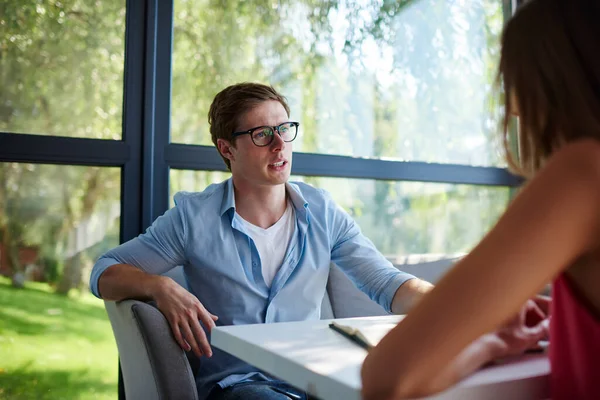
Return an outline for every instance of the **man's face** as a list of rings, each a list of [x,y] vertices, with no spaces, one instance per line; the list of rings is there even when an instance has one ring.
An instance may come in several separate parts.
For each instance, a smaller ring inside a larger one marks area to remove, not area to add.
[[[251,136],[247,134],[239,136],[235,139],[235,147],[226,141],[220,144],[219,149],[231,162],[231,169],[234,180],[238,183],[244,183],[257,186],[270,186],[283,184],[289,179],[292,161],[292,143],[283,141],[280,135],[275,132],[272,143],[263,147],[256,146],[253,142]],[[281,102],[270,100],[259,104],[242,116],[237,127],[236,131],[243,131],[262,126],[276,126],[290,120]]]

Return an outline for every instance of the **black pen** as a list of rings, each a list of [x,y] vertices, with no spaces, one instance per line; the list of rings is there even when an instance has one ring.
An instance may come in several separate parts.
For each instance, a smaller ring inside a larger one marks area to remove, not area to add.
[[[373,347],[359,330],[354,328],[338,324],[334,321],[329,324],[329,327],[368,351]]]

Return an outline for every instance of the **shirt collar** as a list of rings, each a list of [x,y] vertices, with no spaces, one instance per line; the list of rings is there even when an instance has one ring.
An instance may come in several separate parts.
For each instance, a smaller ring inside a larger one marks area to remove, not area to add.
[[[222,203],[221,205],[220,214],[221,216],[231,209],[235,209],[235,196],[233,188],[233,182],[231,177],[225,181],[225,185]]]
[[[286,182],[286,189],[296,211],[305,211],[309,204],[302,194],[299,187],[295,183]],[[221,216],[230,210],[235,208],[235,197],[232,178],[229,178],[225,183],[224,193],[220,211]]]
[[[299,187],[294,183],[286,182],[286,189],[289,196],[294,206],[297,211],[302,210],[308,208],[309,204],[302,194]]]

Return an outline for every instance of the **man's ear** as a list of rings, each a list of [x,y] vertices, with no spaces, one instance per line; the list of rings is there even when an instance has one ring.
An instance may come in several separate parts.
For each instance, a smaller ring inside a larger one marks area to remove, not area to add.
[[[227,158],[230,162],[235,160],[235,156],[234,154],[236,149],[235,148],[230,142],[224,139],[217,139],[217,146],[219,151],[223,157]]]

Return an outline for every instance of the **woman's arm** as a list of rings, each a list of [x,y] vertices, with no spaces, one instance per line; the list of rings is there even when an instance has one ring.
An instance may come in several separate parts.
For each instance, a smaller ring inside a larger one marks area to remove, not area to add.
[[[470,254],[457,264],[399,325],[390,332],[368,356],[362,369],[364,398],[400,398],[420,396],[441,390],[455,383],[461,372],[449,373],[445,370],[470,343],[496,328],[516,314],[520,306],[559,273],[598,244],[600,215],[600,144],[592,140],[585,140],[567,146],[559,151],[517,197],[494,228]]]
[[[538,302],[546,300],[537,298],[528,301],[521,309],[519,313],[495,332],[485,334],[472,342],[464,349],[436,375],[432,376],[426,388],[426,394],[442,390],[454,382],[458,382],[486,364],[497,359],[523,354],[528,349],[535,348],[540,340],[547,340],[549,335],[549,323],[548,312],[541,309]]]

